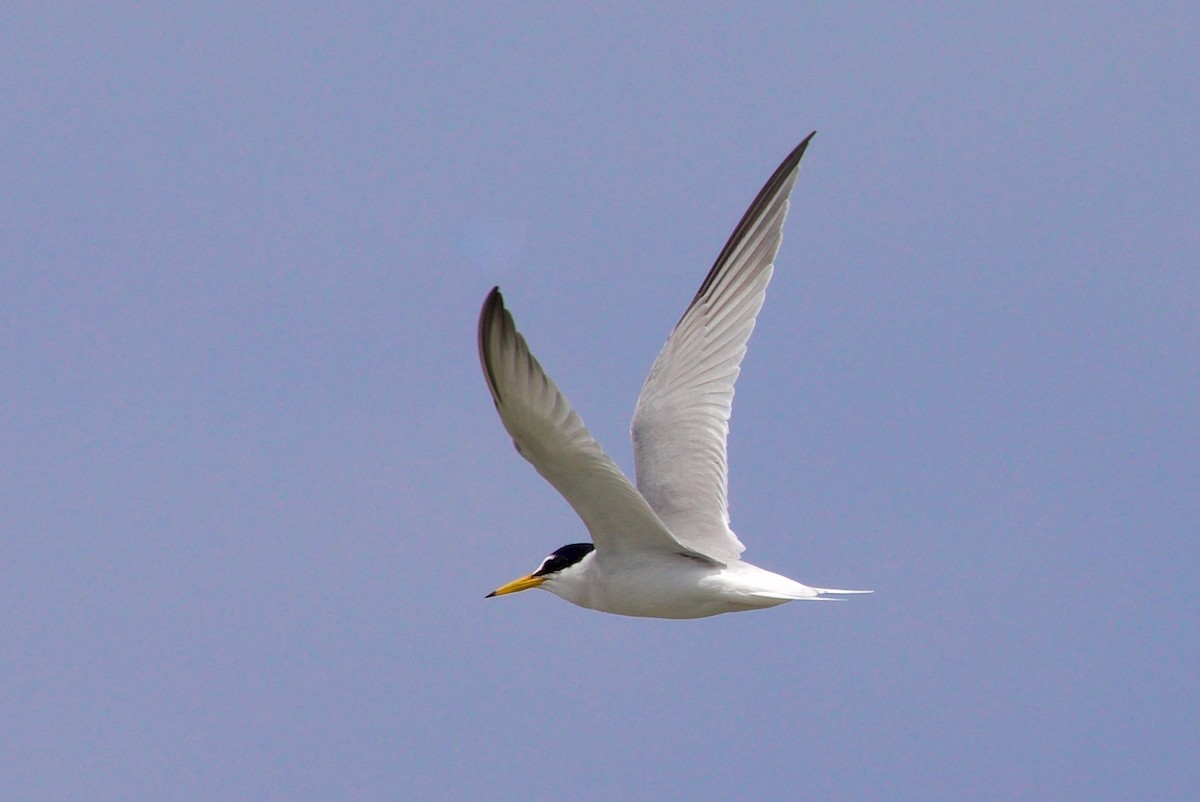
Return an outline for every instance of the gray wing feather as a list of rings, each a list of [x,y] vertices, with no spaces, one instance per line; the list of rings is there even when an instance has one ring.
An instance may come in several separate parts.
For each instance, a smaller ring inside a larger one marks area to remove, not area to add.
[[[736,560],[745,547],[729,527],[727,492],[727,438],[736,378],[770,279],[801,158],[813,134],[809,135],[779,166],[747,210],[657,358],[639,396],[632,425],[638,489],[674,536],[692,549],[722,562]]]
[[[587,526],[601,560],[617,554],[649,550],[663,550],[700,556],[674,538],[640,493],[589,433],[583,422],[534,357],[505,306],[498,288],[492,289],[484,303],[479,319],[478,344],[484,375],[498,413],[518,452],[565,498]]]

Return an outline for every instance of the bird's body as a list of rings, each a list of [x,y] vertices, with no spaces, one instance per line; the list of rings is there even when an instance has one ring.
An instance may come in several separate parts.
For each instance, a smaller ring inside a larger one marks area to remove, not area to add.
[[[638,484],[636,488],[593,439],[576,412],[537,363],[494,287],[484,304],[479,320],[479,351],[484,374],[498,412],[518,451],[565,497],[587,526],[594,543],[566,545],[547,557],[535,572],[497,589],[496,596],[540,586],[577,605],[613,614],[667,618],[693,618],[774,606],[788,601],[862,592],[812,588],[739,559],[744,547],[728,525],[726,442],[734,385],[773,267],[791,192],[809,136],[780,165],[742,218],[656,360],[639,397],[632,427]]]
[[[688,619],[769,607],[802,598],[819,598],[819,591],[740,560],[724,565],[716,565],[687,556],[666,553],[606,561],[600,560],[593,551],[572,569],[541,585],[576,605],[605,612],[630,616]]]

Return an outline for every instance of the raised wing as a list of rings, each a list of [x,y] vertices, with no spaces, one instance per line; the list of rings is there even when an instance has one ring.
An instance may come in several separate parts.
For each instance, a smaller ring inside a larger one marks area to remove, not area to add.
[[[813,133],[793,150],[765,184],[736,227],[687,310],[677,324],[657,358],[639,396],[632,425],[632,433],[639,490],[671,532],[688,547],[720,561],[736,560],[745,547],[730,528],[727,501],[727,436],[735,381],[770,279],[801,158]]]
[[[581,419],[534,358],[505,306],[498,288],[493,288],[483,305],[479,319],[478,340],[481,365],[496,408],[519,453],[568,501],[586,525],[601,559],[615,554],[659,550],[690,554],[694,552],[677,541],[634,486],[588,432]]]

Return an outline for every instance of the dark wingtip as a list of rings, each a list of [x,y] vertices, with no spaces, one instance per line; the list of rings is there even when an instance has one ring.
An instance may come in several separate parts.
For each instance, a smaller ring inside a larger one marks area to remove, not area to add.
[[[818,131],[814,130],[801,141],[784,159],[763,188],[761,193],[766,194],[770,188],[781,183],[800,161],[811,141]]]
[[[784,159],[762,187],[739,221],[695,295],[684,315],[702,298],[716,279],[726,259],[751,223],[780,188],[796,170],[810,142],[817,132],[814,130],[799,143]]]
[[[490,319],[494,315],[496,310],[504,308],[503,297],[497,284],[490,290],[485,298],[481,309],[479,322],[481,331],[486,320]]]
[[[499,315],[503,315],[505,310],[503,298],[498,286],[494,286],[485,299],[479,317],[477,333],[477,344],[480,362],[487,385],[495,403],[499,404],[499,396],[496,382],[486,344],[493,322]]]

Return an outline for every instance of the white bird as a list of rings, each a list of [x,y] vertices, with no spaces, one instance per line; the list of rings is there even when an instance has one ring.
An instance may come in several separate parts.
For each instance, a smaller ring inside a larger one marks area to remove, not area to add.
[[[770,607],[790,601],[866,592],[811,587],[740,560],[744,547],[730,527],[727,506],[727,434],[735,381],[769,281],[800,162],[812,133],[784,159],[746,211],[654,363],[637,402],[631,429],[638,482],[636,488],[588,432],[582,420],[535,359],[504,305],[498,286],[487,295],[479,318],[478,343],[483,372],[497,410],[519,453],[566,499],[586,525],[593,542],[566,545],[545,558],[534,572],[498,588],[489,597],[540,587],[582,607],[622,615],[682,619]]]

